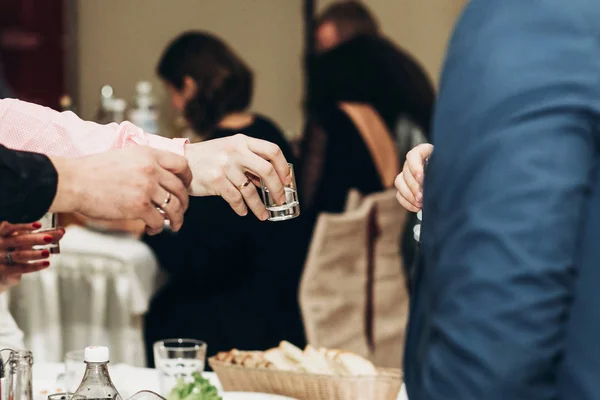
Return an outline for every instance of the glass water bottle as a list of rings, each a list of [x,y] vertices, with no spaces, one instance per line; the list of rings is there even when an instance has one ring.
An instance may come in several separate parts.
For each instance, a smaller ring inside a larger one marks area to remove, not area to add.
[[[82,395],[88,400],[122,400],[111,379],[108,372],[109,352],[108,347],[98,346],[92,346],[86,348],[84,352],[84,358],[87,365],[83,380],[74,395]]]
[[[8,365],[6,374],[7,388],[6,387],[7,395],[6,399],[11,400],[33,400],[32,381],[32,374],[33,356],[30,351],[20,350],[15,350],[10,352],[10,355],[7,363]]]

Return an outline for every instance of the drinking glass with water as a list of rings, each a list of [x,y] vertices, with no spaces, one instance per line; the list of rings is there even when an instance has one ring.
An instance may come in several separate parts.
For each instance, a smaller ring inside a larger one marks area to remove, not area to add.
[[[261,181],[261,185],[263,201],[269,213],[269,221],[283,221],[295,218],[300,215],[300,209],[297,188],[293,164],[289,164],[289,181],[290,183],[284,186],[285,196],[286,201],[282,204],[279,204],[273,199],[269,190],[265,185],[263,181]]]
[[[65,371],[64,382],[64,386],[67,392],[72,393],[76,392],[84,376],[86,368],[84,350],[74,350],[66,353],[64,357]]]
[[[154,358],[155,364],[159,374],[159,381],[162,395],[166,397],[170,394],[173,388],[182,380],[186,381],[193,380],[193,373],[204,371],[207,348],[207,343],[198,340],[190,339],[168,339],[154,343],[153,348]]]

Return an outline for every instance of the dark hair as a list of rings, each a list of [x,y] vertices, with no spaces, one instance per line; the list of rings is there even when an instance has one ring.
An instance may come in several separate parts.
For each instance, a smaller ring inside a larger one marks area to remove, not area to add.
[[[395,129],[396,122],[403,115],[407,115],[421,126],[424,131],[428,131],[435,96],[433,86],[429,78],[417,61],[408,54],[384,38],[369,36],[359,36],[342,44],[328,52],[318,56],[312,62],[309,75],[310,95],[307,106],[309,111],[316,112],[323,107],[335,106],[340,102],[357,102],[369,104],[376,109],[391,130]]]
[[[327,22],[332,22],[335,26],[342,40],[345,41],[359,35],[377,35],[379,31],[379,26],[377,21],[367,8],[362,2],[354,0],[345,0],[335,3],[326,9],[316,21],[316,27],[318,28],[323,24]]]
[[[184,115],[192,127],[199,133],[209,134],[215,129],[221,119],[229,113],[242,111],[248,108],[251,102],[253,91],[253,74],[247,65],[222,41],[213,35],[202,32],[186,32],[175,39],[170,43],[162,55],[157,67],[157,72],[160,77],[181,91],[184,86],[184,79],[187,75],[197,83],[197,94],[187,103]]]

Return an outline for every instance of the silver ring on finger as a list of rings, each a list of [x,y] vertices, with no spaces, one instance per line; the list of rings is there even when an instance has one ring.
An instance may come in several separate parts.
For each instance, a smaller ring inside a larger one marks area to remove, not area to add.
[[[170,203],[172,194],[169,192],[167,192],[167,197],[159,207],[157,204],[156,209],[160,214],[165,215],[166,215],[166,212],[164,210],[165,207]]]
[[[172,195],[171,192],[167,192],[167,196],[166,198],[161,205],[160,208],[163,209],[170,203]]]
[[[158,206],[157,209],[161,215],[166,216],[166,212],[165,213],[164,209],[170,202],[172,198],[172,194],[171,192],[167,192],[167,196],[159,208]],[[163,229],[169,231],[171,230],[171,221],[167,218],[165,217],[164,221],[163,222]]]
[[[7,265],[14,265],[15,263],[12,257],[12,252],[11,250],[7,250],[6,252],[5,259]]]

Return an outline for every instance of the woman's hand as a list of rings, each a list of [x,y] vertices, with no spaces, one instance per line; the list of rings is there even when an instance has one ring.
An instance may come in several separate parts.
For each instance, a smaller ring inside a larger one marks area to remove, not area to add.
[[[62,228],[54,230],[37,233],[31,233],[42,226],[39,223],[14,225],[6,222],[0,222],[0,293],[19,283],[21,278],[22,274],[34,272],[47,268],[50,264],[48,260],[50,254],[49,250],[33,250],[32,246],[45,245],[56,243],[64,236],[64,231]]]
[[[426,159],[433,153],[433,146],[430,144],[422,144],[415,147],[408,152],[404,165],[403,170],[397,177],[395,181],[395,186],[398,191],[396,196],[400,204],[409,211],[416,212],[420,211],[422,207],[423,193],[424,166]]]
[[[260,219],[265,221],[268,217],[268,213],[255,188],[247,183],[249,181],[259,186],[261,178],[274,198],[281,204],[285,203],[284,182],[289,176],[289,167],[283,154],[278,146],[266,141],[239,134],[237,135],[186,145],[185,156],[188,160],[193,176],[189,191],[192,196],[211,196],[218,195],[224,198],[238,215],[246,215],[249,209]]]

